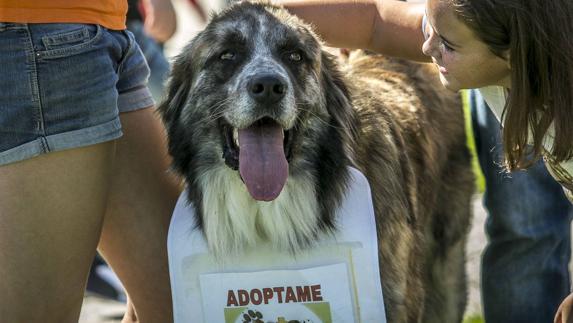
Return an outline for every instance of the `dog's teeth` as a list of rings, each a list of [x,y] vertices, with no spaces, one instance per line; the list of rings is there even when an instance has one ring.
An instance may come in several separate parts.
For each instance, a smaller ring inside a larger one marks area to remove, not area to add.
[[[233,138],[234,142],[238,147],[239,145],[239,139],[238,130],[239,129],[235,128],[233,130]]]

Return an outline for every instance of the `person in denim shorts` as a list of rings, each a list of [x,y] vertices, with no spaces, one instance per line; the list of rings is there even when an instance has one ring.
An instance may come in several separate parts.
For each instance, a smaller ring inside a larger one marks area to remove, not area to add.
[[[164,84],[170,72],[170,64],[163,52],[163,43],[171,38],[176,31],[176,15],[172,0],[128,0],[128,7],[126,24],[127,28],[133,35],[144,56],[150,71],[147,85],[156,103],[161,99],[164,88]],[[122,302],[126,302],[126,296],[122,285],[99,254],[97,254],[89,274],[86,288],[87,292],[94,293],[101,297],[112,299]],[[145,13],[145,17],[152,17],[145,27],[143,13]]]
[[[57,23],[58,16],[38,15],[45,23],[32,17],[28,24],[19,14],[13,23],[8,16],[15,5],[0,4],[0,286],[0,322],[77,322],[87,275],[97,247],[118,275],[128,292],[130,305],[123,321],[172,322],[171,297],[167,265],[166,238],[171,213],[180,190],[180,183],[168,173],[169,161],[162,126],[153,109],[154,102],[146,85],[149,71],[142,54],[131,33],[120,28],[108,28],[98,24],[69,23],[69,15],[61,14],[63,24]],[[88,7],[109,5],[116,11],[124,1],[107,0],[93,3],[84,1]],[[33,7],[38,1],[23,0],[30,3],[22,8]],[[70,2],[70,7],[78,6],[82,1]]]

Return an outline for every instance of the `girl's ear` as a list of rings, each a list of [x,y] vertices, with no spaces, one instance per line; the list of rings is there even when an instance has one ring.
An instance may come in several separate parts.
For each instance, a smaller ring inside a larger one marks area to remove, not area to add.
[[[505,60],[507,68],[511,70],[510,57],[511,59],[510,55],[510,51],[509,50],[505,50],[503,53],[503,57]]]

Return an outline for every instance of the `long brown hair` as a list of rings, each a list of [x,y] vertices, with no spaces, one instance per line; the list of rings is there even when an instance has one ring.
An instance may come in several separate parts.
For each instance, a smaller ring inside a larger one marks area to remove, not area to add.
[[[509,53],[511,72],[511,89],[502,117],[504,126],[503,133],[503,141],[507,165],[510,170],[526,167],[539,158],[543,152],[543,138],[553,122],[555,133],[553,146],[549,152],[553,160],[557,162],[571,159],[573,155],[573,0],[450,0],[458,16],[480,39],[486,43],[494,54],[503,58]],[[533,149],[527,147],[529,136],[533,136]]]

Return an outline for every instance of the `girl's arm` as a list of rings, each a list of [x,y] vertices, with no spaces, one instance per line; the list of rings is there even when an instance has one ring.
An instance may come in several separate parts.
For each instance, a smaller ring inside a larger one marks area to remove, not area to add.
[[[329,46],[356,49],[367,49],[387,55],[400,57],[420,61],[429,61],[428,57],[423,54],[421,49],[424,39],[421,26],[424,12],[424,5],[392,0],[274,0],[275,4],[282,5],[290,11],[315,27],[315,31],[326,41]]]
[[[162,43],[170,39],[175,32],[177,27],[175,10],[171,0],[143,0],[142,3],[145,13],[144,24],[144,28],[148,35],[149,35],[158,42]]]

